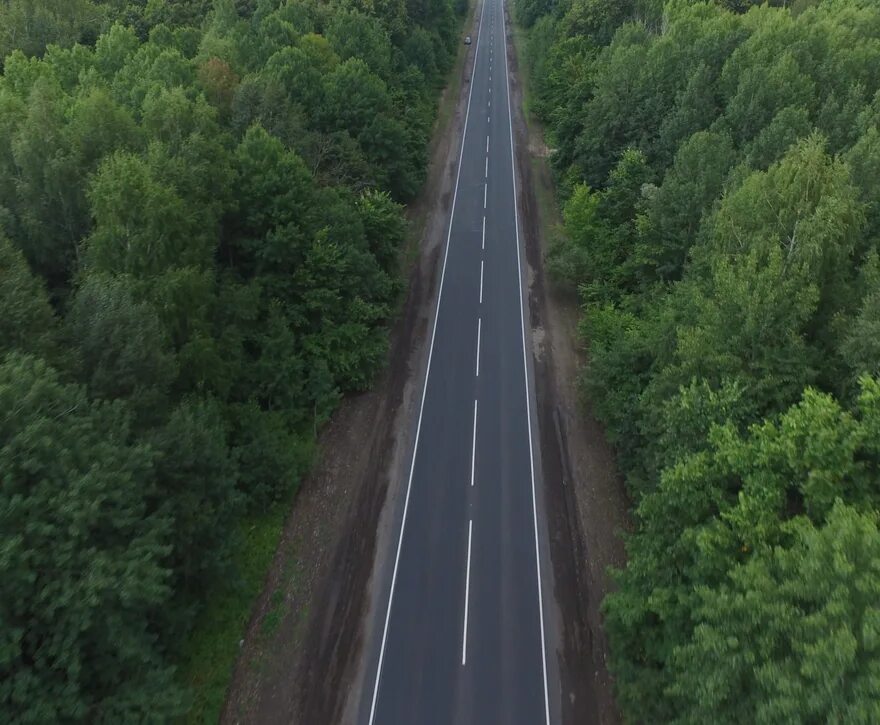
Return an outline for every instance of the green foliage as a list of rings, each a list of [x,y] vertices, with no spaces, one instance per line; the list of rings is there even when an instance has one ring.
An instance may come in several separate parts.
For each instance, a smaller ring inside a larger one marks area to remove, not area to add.
[[[716,619],[704,603],[723,598],[728,578],[738,579],[741,587],[751,580],[746,573],[760,567],[774,549],[797,549],[804,527],[820,526],[835,519],[835,500],[843,500],[874,518],[880,474],[877,440],[880,384],[876,379],[862,378],[858,417],[846,412],[832,397],[810,390],[777,421],[754,426],[746,437],[739,435],[732,423],[711,427],[705,451],[685,456],[664,471],[658,489],[642,499],[638,509],[640,528],[628,543],[630,560],[626,570],[618,573],[621,589],[605,602],[609,631],[616,648],[615,666],[621,698],[634,717],[650,720],[672,720],[686,712],[678,698],[705,697],[704,704],[720,706],[727,697],[719,683],[725,668],[740,669],[729,693],[734,701],[724,704],[755,717],[771,694],[759,687],[741,687],[743,677],[755,677],[754,667],[790,653],[802,658],[800,670],[806,676],[811,671],[827,672],[823,653],[810,642],[815,635],[799,628],[803,616],[784,616],[774,624],[774,605],[755,592],[748,595],[752,612],[745,623]],[[683,650],[689,658],[706,645],[703,619],[708,617],[716,628],[724,626],[727,648],[751,647],[753,654],[741,653],[742,660],[723,658],[713,664],[703,657],[699,665],[704,674],[697,678],[691,664],[679,666],[673,653]],[[863,667],[850,667],[850,674],[837,683],[860,690],[856,678],[876,667],[876,648],[866,648]],[[833,590],[812,578],[809,585],[818,598]],[[858,568],[876,573],[877,561],[865,550],[867,565]],[[816,707],[827,707],[833,702],[831,695],[825,690]],[[768,636],[774,626],[787,626],[786,635]],[[804,603],[804,617],[817,609]],[[849,602],[845,595],[835,595],[834,602]],[[837,632],[821,632],[833,642]],[[745,633],[736,634],[742,627],[750,630],[747,643]],[[858,614],[848,626],[861,622]],[[852,703],[862,708],[869,700]]]
[[[566,236],[552,247],[548,256],[549,271],[561,280],[575,283],[581,279],[596,279],[599,275],[590,269],[594,263],[598,268],[601,262],[592,258],[592,254],[600,244],[607,231],[599,217],[600,196],[592,191],[586,184],[576,186],[563,211]]]
[[[638,526],[628,543],[629,561],[606,605],[613,669],[625,718],[635,722],[871,722],[876,720],[878,653],[873,632],[878,568],[877,511],[880,505],[876,410],[880,325],[880,274],[878,270],[880,147],[880,7],[862,0],[786,2],[542,3],[521,0],[516,11],[530,30],[527,59],[537,86],[535,107],[545,123],[564,205],[562,231],[547,255],[551,272],[578,291],[584,312],[579,331],[590,353],[581,385],[613,444],[636,505]]]
[[[635,257],[644,286],[660,281],[676,281],[681,278],[690,248],[696,242],[704,211],[711,208],[722,192],[726,178],[736,158],[731,139],[726,134],[698,131],[685,141],[676,152],[674,161],[659,187],[646,190],[643,216],[637,220],[638,228]]]
[[[549,2],[549,0],[520,0],[515,6],[516,19],[524,28],[531,28],[540,17],[547,15],[553,10],[555,3]]]
[[[311,463],[317,434],[346,392],[367,389],[386,357],[387,327],[402,290],[399,254],[407,233],[403,206],[422,185],[437,95],[459,39],[452,0],[308,3],[271,0],[0,0],[0,398],[5,412],[0,417],[0,722],[166,722],[182,715],[193,700],[216,712],[253,596],[263,578],[284,510]],[[218,631],[188,640],[214,590],[222,600],[209,611]],[[211,691],[196,699],[175,684],[174,663],[184,657],[187,687],[203,685]],[[257,547],[240,521],[254,521],[269,510]],[[207,685],[197,674],[199,656],[215,658]]]
[[[229,553],[228,531],[235,525],[235,517],[240,511],[242,500],[235,490],[237,472],[227,440],[228,432],[220,402],[209,398],[185,400],[173,411],[165,425],[152,431],[148,439],[157,453],[156,474],[149,494],[151,504],[170,521],[171,559],[165,561],[174,573],[173,586],[177,596],[187,604],[198,601],[199,594],[225,571]]]
[[[181,650],[178,678],[192,695],[192,703],[183,722],[199,725],[219,720],[225,702],[229,678],[240,651],[239,637],[230,637],[229,632],[244,632],[250,618],[252,604],[259,595],[265,583],[265,574],[276,552],[289,506],[283,501],[264,512],[239,519],[226,535],[230,551],[232,576],[223,578],[219,584],[214,583],[214,595],[207,602]]]
[[[83,387],[61,383],[56,372],[38,359],[12,353],[0,365],[0,438],[3,442],[0,517],[4,534],[0,607],[3,643],[0,665],[3,720],[10,722],[78,721],[114,722],[122,718],[168,718],[180,711],[180,691],[172,684],[170,668],[163,663],[153,622],[170,596],[168,573],[161,563],[169,551],[167,518],[148,508],[146,490],[152,474],[154,456],[148,447],[132,440],[128,415],[122,403],[90,402]]]
[[[12,50],[19,49],[30,55],[41,55],[50,44],[70,45],[79,41],[93,41],[101,27],[104,18],[102,10],[97,3],[87,0],[8,0],[0,5],[0,63]]]
[[[354,11],[334,14],[328,25],[326,34],[331,46],[340,60],[361,59],[366,62],[372,72],[381,78],[388,78],[391,71],[391,58],[392,48],[388,31],[384,28],[380,19]]]
[[[397,263],[398,251],[405,241],[406,227],[404,219],[400,212],[400,206],[394,202],[388,193],[367,189],[358,200],[358,209],[370,251],[384,271],[389,274],[393,274]]]
[[[862,282],[867,289],[860,308],[854,317],[847,333],[841,342],[841,353],[855,378],[865,373],[872,375],[880,375],[880,281],[876,254],[864,266],[865,278]]]
[[[0,354],[18,351],[36,354],[47,353],[52,345],[55,320],[44,289],[40,281],[32,275],[22,254],[4,237],[0,236],[0,308],[4,312],[0,319]]]
[[[606,2],[602,0],[570,0],[572,1],[558,4],[566,9],[562,21],[562,31],[569,36],[584,36],[598,45],[604,45],[610,40],[617,26],[627,18],[634,10],[634,3],[630,0],[619,0],[615,2]],[[538,7],[534,7],[527,17],[536,17],[540,13]],[[552,4],[548,4],[548,9],[552,9]]]
[[[682,700],[680,722],[731,721],[768,722],[813,720],[870,723],[880,718],[880,680],[876,671],[880,584],[877,562],[880,558],[880,536],[875,515],[865,515],[839,502],[820,529],[805,521],[792,522],[792,546],[767,550],[731,570],[728,583],[716,589],[702,589],[693,640],[673,656],[679,679],[671,694]]]
[[[87,387],[91,397],[106,400],[123,399],[128,402],[138,421],[160,422],[168,408],[170,389],[176,374],[176,361],[167,335],[156,312],[149,303],[136,301],[133,291],[131,278],[96,273],[87,276],[77,290],[65,320],[68,343],[76,351],[78,377]]]
[[[208,238],[183,199],[159,179],[146,160],[133,154],[115,153],[104,161],[93,179],[90,191],[95,222],[94,231],[86,243],[88,267],[97,271],[148,277],[157,275],[174,265],[202,266],[208,263]]]

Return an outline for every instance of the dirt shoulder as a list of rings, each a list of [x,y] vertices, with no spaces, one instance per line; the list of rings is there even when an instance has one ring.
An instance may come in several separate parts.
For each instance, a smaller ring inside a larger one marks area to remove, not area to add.
[[[523,81],[515,48],[513,18],[507,18],[511,92],[520,206],[530,283],[529,297],[546,507],[561,632],[561,650],[558,654],[562,689],[563,723],[616,723],[621,720],[613,695],[613,684],[607,668],[608,644],[602,625],[600,603],[613,584],[607,572],[609,566],[621,566],[626,559],[620,533],[630,527],[625,489],[604,431],[591,412],[589,402],[580,399],[577,387],[579,371],[586,361],[585,351],[578,345],[577,326],[579,312],[576,298],[558,291],[547,279],[543,263],[550,234],[560,223],[542,130],[533,118],[526,119],[523,112]]]
[[[221,718],[222,723],[340,723],[352,687],[356,684],[377,539],[385,526],[379,524],[389,490],[411,444],[409,427],[426,363],[428,327],[439,283],[440,258],[451,201],[473,55],[472,48],[464,48],[454,75],[441,100],[441,109],[431,148],[428,176],[423,192],[406,210],[418,244],[409,274],[407,296],[391,332],[388,366],[369,392],[345,400],[320,435],[318,461],[296,496],[263,592],[255,604]],[[466,27],[473,28],[473,7]]]

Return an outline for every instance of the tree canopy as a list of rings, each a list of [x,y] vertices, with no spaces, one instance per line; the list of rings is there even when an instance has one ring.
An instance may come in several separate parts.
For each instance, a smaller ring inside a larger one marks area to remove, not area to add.
[[[626,719],[636,722],[872,722],[877,719],[880,655],[876,642],[880,481],[877,411],[878,389],[878,133],[880,94],[880,7],[867,0],[809,0],[773,3],[692,1],[599,3],[586,0],[552,3],[518,0],[517,17],[529,29],[527,59],[534,82],[535,107],[545,123],[563,209],[563,228],[547,257],[556,280],[577,290],[584,309],[579,331],[590,352],[581,383],[615,448],[635,505],[637,528],[628,538],[628,564],[615,574],[620,588],[604,604],[619,698]]]
[[[0,720],[7,723],[169,721],[185,712],[189,698],[174,675],[175,655],[205,603],[206,589],[230,576],[229,531],[240,518],[290,498],[310,463],[316,433],[345,393],[367,389],[385,359],[388,321],[394,316],[402,287],[400,251],[408,233],[403,206],[420,190],[439,90],[452,63],[454,37],[464,5],[447,1],[354,3],[300,0],[10,0],[0,3],[0,396]]]

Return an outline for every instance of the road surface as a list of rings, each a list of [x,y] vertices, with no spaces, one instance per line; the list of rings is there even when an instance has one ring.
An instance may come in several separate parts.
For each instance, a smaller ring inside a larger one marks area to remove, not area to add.
[[[436,313],[402,518],[394,534],[394,567],[390,585],[377,612],[375,658],[369,667],[360,718],[370,725],[550,723],[544,602],[541,576],[542,538],[539,534],[533,447],[539,440],[531,425],[530,374],[526,361],[526,316],[522,287],[521,245],[516,207],[511,114],[502,0],[483,0],[472,77]]]

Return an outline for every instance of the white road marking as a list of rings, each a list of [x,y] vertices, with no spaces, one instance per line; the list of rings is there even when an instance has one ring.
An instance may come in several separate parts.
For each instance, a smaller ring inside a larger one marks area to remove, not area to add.
[[[489,99],[488,104],[489,107],[491,107],[491,99]]]
[[[473,488],[475,481],[475,464],[476,444],[477,424],[478,400],[475,398],[474,405],[473,437],[472,442],[472,455],[471,478],[471,485]]]
[[[526,349],[523,292],[522,287],[523,283],[516,185],[516,167],[514,151],[514,140],[512,126],[512,113],[510,103],[510,91],[507,53],[505,50],[505,85],[508,109],[510,140],[510,149],[512,165],[513,195],[518,267],[522,343],[526,397],[532,498],[536,563],[537,589],[538,595],[541,638],[541,647],[545,709],[545,724],[550,724],[549,705],[549,696],[547,675],[546,650],[543,610],[543,598],[541,576],[541,564],[537,516],[533,450],[527,357]],[[504,33],[506,38],[506,20],[502,18]]]
[[[488,157],[487,155],[485,162],[485,168],[484,175],[486,179],[488,176]]]
[[[487,217],[483,216],[482,227],[482,243],[481,247],[484,251],[485,247],[485,240],[486,222],[486,218]]]
[[[481,318],[478,318],[477,350],[476,357],[476,377],[479,377],[480,360],[481,342]]]
[[[486,152],[488,155],[489,149],[489,135],[487,135],[486,140]]]
[[[463,135],[451,209],[450,218],[440,282],[425,377],[420,406],[410,471],[407,485],[400,531],[394,565],[376,675],[370,713],[369,725],[373,725],[381,676],[394,593],[396,582],[412,484],[428,381],[430,373],[433,351],[444,281],[458,190],[473,88],[473,83],[469,91]],[[481,9],[481,16],[478,31],[477,48],[475,52],[475,64],[479,51],[479,40],[483,23],[484,4]]]
[[[484,268],[484,263],[481,259],[480,283],[479,303],[482,304],[483,296],[483,290]]]
[[[487,203],[487,184],[488,183],[484,184],[484,210],[486,209]]]
[[[472,534],[472,518],[469,522],[468,545],[466,572],[466,584],[463,633],[462,654],[462,666],[466,665],[467,640],[469,589],[469,579],[471,552]]]

